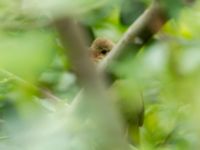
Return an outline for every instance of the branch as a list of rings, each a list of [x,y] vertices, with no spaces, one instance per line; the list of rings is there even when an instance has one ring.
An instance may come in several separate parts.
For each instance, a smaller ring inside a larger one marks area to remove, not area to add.
[[[115,46],[112,50],[105,58],[100,64],[99,67],[100,72],[104,72],[107,68],[112,62],[112,61],[117,59],[118,58],[124,53],[127,46],[131,44],[132,47],[138,47],[134,50],[138,51],[150,38],[160,30],[167,20],[167,18],[165,14],[159,5],[159,3],[155,0],[154,0],[150,7],[129,27],[127,31]]]
[[[103,81],[102,76],[98,74],[96,69],[90,58],[89,52],[85,45],[84,37],[79,26],[71,19],[60,19],[55,22],[55,26],[59,33],[60,37],[62,43],[65,48],[65,52],[66,56],[70,59],[71,64],[77,76],[80,85],[85,88],[80,92],[81,95],[78,100],[79,104],[74,109],[74,105],[68,106],[69,110],[77,115],[77,117],[82,117],[86,120],[90,117],[98,127],[97,131],[95,131],[98,136],[98,134],[103,135],[103,144],[106,148],[111,149],[128,149],[125,141],[122,137],[123,134],[121,130],[121,123],[118,114],[107,95],[105,89],[105,85]],[[111,135],[117,135],[114,137]]]
[[[166,10],[164,10],[160,4],[159,0],[153,0],[152,4],[150,6],[134,23],[129,27],[127,31],[115,46],[112,50],[100,64],[98,69],[102,72],[104,72],[111,63],[118,58],[124,53],[127,46],[131,45],[133,48],[136,47],[135,50],[138,51],[141,47],[145,45],[148,40],[160,30],[163,26],[170,18],[166,17],[168,16]],[[187,4],[193,4],[197,1],[195,0],[187,0]]]
[[[65,51],[66,57],[68,57],[73,68],[73,70],[77,76],[78,79],[81,86],[94,86],[91,84],[97,84],[97,77],[96,79],[97,74],[94,70],[94,67],[90,60],[90,58],[88,50],[86,45],[85,44],[85,37],[81,34],[83,34],[80,28],[76,22],[70,19],[60,19],[55,22],[55,25],[60,35],[61,41],[66,50]],[[69,48],[73,50],[68,50]]]
[[[0,69],[0,73],[4,74],[5,75],[11,79],[14,79],[16,81],[29,89],[31,89],[35,91],[36,92],[37,92],[43,97],[47,98],[49,101],[50,102],[56,105],[62,102],[64,100],[62,100],[53,94],[49,90],[35,86],[35,85],[27,81],[12,73],[4,69]]]

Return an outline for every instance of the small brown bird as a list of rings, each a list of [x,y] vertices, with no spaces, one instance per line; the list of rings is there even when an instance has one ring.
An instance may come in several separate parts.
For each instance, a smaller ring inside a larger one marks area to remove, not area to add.
[[[95,60],[93,61],[97,63],[99,62],[111,51],[114,46],[114,44],[111,40],[104,38],[99,38],[95,39],[90,48],[92,56],[92,58]]]
[[[141,92],[139,91],[137,86],[131,81],[126,79],[124,80],[117,79],[112,85],[110,89],[110,90],[114,91],[114,92],[117,97],[117,101],[116,102],[122,116],[124,120],[126,128],[125,130],[128,131],[128,139],[130,139],[132,144],[137,145],[139,144],[139,138],[140,140],[139,131],[139,127],[143,125],[144,109],[143,98],[142,100]],[[92,44],[90,48],[92,57],[93,58],[95,63],[99,63],[112,49],[114,47],[114,43],[110,40],[105,38],[97,38]]]

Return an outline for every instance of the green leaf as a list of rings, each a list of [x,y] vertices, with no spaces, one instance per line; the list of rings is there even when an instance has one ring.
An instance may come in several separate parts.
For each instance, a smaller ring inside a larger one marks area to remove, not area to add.
[[[12,34],[6,33],[4,32],[0,34],[0,68],[8,71],[27,80],[32,81],[36,80],[38,76],[45,68],[51,61],[51,58],[53,53],[53,49],[55,45],[52,34],[48,33],[49,32],[34,31],[31,31],[27,32],[23,32]]]

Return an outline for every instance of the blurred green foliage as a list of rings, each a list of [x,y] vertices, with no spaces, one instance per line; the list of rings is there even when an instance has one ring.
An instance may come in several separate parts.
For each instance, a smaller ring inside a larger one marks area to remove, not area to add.
[[[0,0],[0,116],[0,149],[5,150],[22,150],[67,149],[71,150],[84,149],[103,149],[106,147],[101,147],[104,139],[107,140],[108,145],[113,142],[108,139],[98,130],[98,126],[92,119],[82,120],[79,117],[70,115],[61,109],[66,102],[71,102],[73,98],[80,89],[72,70],[70,64],[62,51],[63,47],[60,43],[59,38],[51,23],[56,18],[60,18],[65,16],[74,18],[90,27],[96,37],[107,37],[117,42],[129,26],[120,21],[121,13],[122,9],[129,11],[126,5],[120,5],[125,1],[115,0],[103,0],[99,1],[91,0],[45,0],[41,1],[37,0]],[[154,41],[146,44],[136,56],[129,56],[121,61],[114,64],[111,69],[114,75],[129,82],[125,82],[122,87],[116,88],[113,91],[125,97],[137,97],[138,93],[135,84],[139,85],[143,95],[145,106],[145,111],[144,124],[141,128],[141,134],[139,149],[146,150],[194,150],[199,149],[200,130],[199,129],[200,123],[199,119],[200,107],[199,93],[200,89],[200,33],[200,2],[197,1],[194,6],[190,6],[190,4],[183,0],[171,1],[173,0],[166,0],[162,2],[163,7],[172,19],[168,21],[159,33],[154,36]],[[134,21],[142,11],[143,7],[150,4],[150,0],[132,0],[134,8],[133,16],[122,16],[128,21]],[[53,93],[63,102],[56,106],[52,104],[49,97],[45,97],[39,91],[44,88],[49,90]],[[127,108],[127,112],[133,105],[123,101],[123,109]],[[139,104],[135,104],[135,111]]]

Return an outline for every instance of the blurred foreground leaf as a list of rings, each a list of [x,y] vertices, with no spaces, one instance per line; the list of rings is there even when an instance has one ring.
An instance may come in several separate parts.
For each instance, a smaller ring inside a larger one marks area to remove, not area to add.
[[[27,32],[11,33],[1,32],[0,37],[0,68],[8,71],[27,80],[32,81],[36,80],[38,76],[45,68],[51,61],[53,50],[55,47],[55,41],[53,40],[53,36],[51,33],[38,31],[31,31]]]

